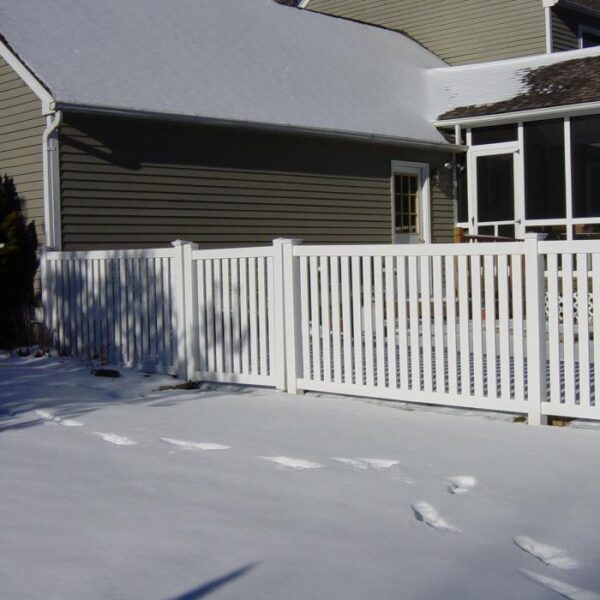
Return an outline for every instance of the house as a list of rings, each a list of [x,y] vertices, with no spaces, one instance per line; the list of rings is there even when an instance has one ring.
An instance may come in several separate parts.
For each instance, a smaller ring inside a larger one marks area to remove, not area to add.
[[[423,73],[444,63],[417,43],[397,33],[282,6],[270,0],[189,0],[172,5],[161,0],[134,0],[125,4],[104,0],[81,3],[75,12],[66,0],[50,4],[39,0],[17,3],[1,0],[2,53],[0,107],[0,169],[12,173],[45,242],[53,248],[76,249],[166,246],[176,238],[191,239],[205,247],[257,245],[281,236],[301,238],[309,242],[390,242],[415,235],[429,241],[450,241],[453,224],[451,173],[443,167],[458,149],[435,128],[424,105],[429,82]],[[406,208],[405,231],[395,232],[392,225],[391,174],[397,174],[397,194]],[[431,207],[418,218],[434,215],[436,224],[416,222],[417,206],[408,207],[421,189]]]
[[[403,32],[411,36],[451,65],[469,64],[594,46],[600,44],[600,2],[596,0],[496,0],[476,1],[454,0],[382,0],[375,2],[371,0],[303,0],[299,5],[306,9],[377,25]]]
[[[398,243],[451,241],[457,223],[475,233],[518,237],[527,231],[541,231],[568,238],[593,235],[600,222],[598,207],[597,131],[599,47],[558,53],[541,54],[452,67],[414,39],[398,32],[278,4],[272,0],[186,0],[172,5],[156,0],[132,0],[124,5],[108,0],[80,3],[75,11],[67,0],[53,2],[0,0],[0,59],[0,168],[13,176],[44,244],[61,250],[166,246],[176,238],[191,239],[203,247],[248,246],[268,243],[277,236],[294,237],[313,243]],[[567,9],[572,3],[560,2],[547,10]]]

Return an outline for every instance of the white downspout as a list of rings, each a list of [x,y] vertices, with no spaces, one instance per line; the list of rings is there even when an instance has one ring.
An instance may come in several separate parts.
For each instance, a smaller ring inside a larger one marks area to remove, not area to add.
[[[43,134],[43,150],[44,214],[46,242],[46,247],[52,249],[60,249],[62,244],[61,237],[61,224],[58,171],[58,145],[55,133],[62,123],[63,114],[60,110],[46,116],[46,127]]]
[[[545,28],[546,53],[552,53],[553,51],[552,19],[552,7],[557,4],[558,0],[543,0]]]

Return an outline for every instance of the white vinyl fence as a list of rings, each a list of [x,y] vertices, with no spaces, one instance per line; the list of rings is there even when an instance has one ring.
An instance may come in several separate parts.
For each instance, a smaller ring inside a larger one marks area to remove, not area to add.
[[[527,413],[530,423],[540,423],[546,415],[600,419],[595,396],[596,382],[595,359],[600,353],[600,281],[600,242],[541,242],[532,237],[524,242],[438,245],[309,246],[290,240],[276,240],[272,247],[200,251],[190,242],[175,242],[173,248],[161,250],[46,252],[43,262],[46,320],[60,347],[72,353],[95,355],[150,369],[173,372],[189,379],[266,385],[293,392],[308,390],[522,413]]]

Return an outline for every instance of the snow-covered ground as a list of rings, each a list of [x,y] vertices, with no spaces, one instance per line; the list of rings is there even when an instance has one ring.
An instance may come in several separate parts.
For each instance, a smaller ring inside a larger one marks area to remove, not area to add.
[[[568,598],[582,600],[600,599],[600,432],[569,428],[534,428],[475,415],[400,410],[345,398],[288,395],[268,390],[214,386],[198,391],[155,391],[162,385],[177,382],[168,377],[127,372],[119,380],[91,377],[89,367],[73,360],[50,358],[12,358],[0,357],[0,599],[115,599],[264,599],[275,600],[434,599],[487,600]]]

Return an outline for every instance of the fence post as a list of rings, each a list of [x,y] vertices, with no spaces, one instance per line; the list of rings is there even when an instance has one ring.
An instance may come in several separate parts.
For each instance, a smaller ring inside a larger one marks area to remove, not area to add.
[[[273,369],[275,376],[276,389],[286,391],[287,387],[286,366],[286,340],[285,323],[286,321],[284,291],[284,246],[292,241],[285,238],[278,238],[273,240],[274,253],[273,274],[274,304],[274,331],[275,347],[271,349],[271,355],[273,358]]]
[[[526,320],[528,391],[528,424],[533,425],[546,424],[548,418],[541,414],[542,403],[546,400],[547,389],[546,372],[546,328],[544,307],[545,303],[545,268],[543,255],[539,251],[537,234],[531,233],[525,235],[525,263]]]
[[[283,346],[277,346],[277,369],[283,369],[285,386],[289,393],[300,393],[297,387],[297,379],[303,375],[302,358],[301,322],[300,289],[300,278],[299,261],[294,259],[293,247],[302,243],[300,239],[280,239],[273,242],[281,247],[281,276],[279,283],[276,277],[275,284],[281,288],[281,299],[283,306],[283,320],[276,325],[277,330],[276,338]],[[284,347],[284,352],[278,349]]]
[[[184,379],[190,380],[194,378],[196,370],[196,355],[198,332],[197,322],[198,318],[196,309],[197,305],[197,283],[193,266],[192,252],[199,247],[193,242],[181,240],[177,240],[171,243],[176,250],[174,269],[174,280],[175,306],[177,333],[177,349],[176,353],[177,359],[177,376]]]

